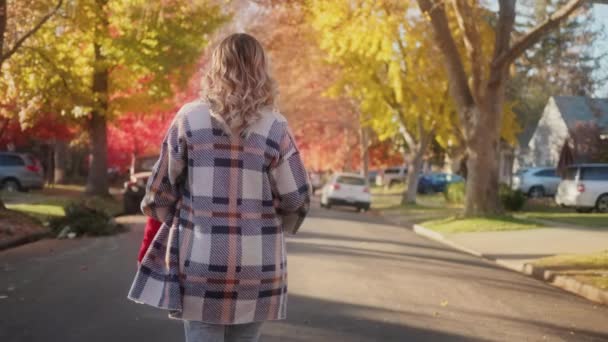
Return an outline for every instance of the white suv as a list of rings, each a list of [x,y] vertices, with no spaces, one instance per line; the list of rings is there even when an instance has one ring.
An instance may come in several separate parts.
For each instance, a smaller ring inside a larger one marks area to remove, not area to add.
[[[608,164],[582,164],[568,167],[565,179],[560,182],[555,199],[557,204],[568,207],[574,207],[580,212],[591,212],[594,208],[597,212],[608,213]]]
[[[321,199],[321,207],[329,208],[334,205],[352,206],[357,208],[360,211],[365,211],[370,209],[371,197],[369,192],[369,188],[365,177],[358,174],[348,173],[338,173],[332,177],[328,183],[323,188]]]

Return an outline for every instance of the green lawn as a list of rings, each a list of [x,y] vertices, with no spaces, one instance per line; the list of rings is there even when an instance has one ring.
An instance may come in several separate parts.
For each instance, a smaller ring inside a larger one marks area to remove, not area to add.
[[[393,209],[401,206],[402,197],[405,190],[406,189],[402,186],[397,185],[390,189],[380,188],[372,188],[371,195],[372,193],[372,207],[378,209]],[[433,194],[428,194],[422,195],[418,193],[416,203],[417,204],[423,207],[439,207],[443,208],[447,207],[454,208],[460,208],[463,206],[447,204],[443,193],[437,193]]]
[[[466,218],[450,217],[442,219],[426,221],[420,224],[424,227],[438,232],[447,233],[476,232],[503,231],[534,229],[544,227],[540,224],[536,223],[527,220],[515,218],[513,216],[504,216],[488,217]]]
[[[590,214],[578,213],[571,209],[558,207],[552,199],[529,200],[524,207],[524,211],[508,215],[490,218],[457,219],[462,210],[462,205],[454,205],[446,203],[444,194],[418,195],[416,204],[401,205],[401,197],[405,190],[405,185],[397,185],[389,189],[381,187],[372,188],[372,208],[380,210],[386,215],[401,215],[408,221],[414,223],[423,222],[423,226],[439,231],[448,233],[457,232],[494,231],[532,229],[551,225],[550,223],[534,222],[534,220],[539,220],[555,222],[556,227],[560,224],[573,225],[589,228],[600,229],[608,229],[608,214]]]
[[[375,186],[371,186],[370,191],[372,195],[399,195],[403,193],[406,189],[406,188],[405,184],[396,184],[389,188],[385,187]]]
[[[602,252],[580,255],[561,255],[544,258],[537,261],[534,264],[561,274],[571,275],[583,282],[589,283],[599,288],[608,290],[608,249]]]
[[[588,213],[578,213],[571,211],[549,212],[541,212],[536,211],[532,212],[526,212],[519,215],[523,218],[538,219],[552,221],[557,223],[561,223],[589,228],[593,228],[608,229],[608,214]]]
[[[387,190],[379,188],[373,193],[372,208],[381,210],[386,215],[399,215],[413,223],[419,223],[427,228],[446,233],[493,231],[512,230],[533,229],[542,227],[543,225],[525,219],[515,218],[511,216],[488,217],[482,218],[461,219],[457,218],[462,212],[462,205],[454,205],[446,203],[444,194],[418,195],[416,199],[416,204],[401,205],[401,197],[400,193],[394,194],[393,189]]]
[[[372,208],[382,211],[385,216],[400,216],[409,222],[416,223],[432,219],[436,219],[459,214],[462,208],[459,206],[448,205],[445,201],[443,194],[418,195],[416,204],[410,204],[402,205],[401,202],[404,189],[403,186],[399,192],[395,192],[392,188],[388,191],[378,187],[376,191],[372,191]]]
[[[1,193],[2,198],[5,203],[7,208],[25,213],[44,222],[51,217],[64,216],[65,214],[63,207],[72,202],[79,202],[84,203],[93,208],[100,209],[113,216],[122,212],[122,203],[117,199],[112,197],[84,196],[84,187],[77,185],[63,185],[50,188],[46,188],[41,191],[32,191],[24,193]]]
[[[25,213],[38,219],[42,221],[46,220],[49,217],[64,216],[65,214],[63,206],[55,204],[39,204],[22,203],[18,204],[8,204],[5,206],[9,209]]]

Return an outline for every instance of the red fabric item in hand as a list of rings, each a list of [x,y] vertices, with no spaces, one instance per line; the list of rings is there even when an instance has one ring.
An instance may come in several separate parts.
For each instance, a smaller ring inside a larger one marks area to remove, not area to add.
[[[144,233],[144,237],[142,242],[138,256],[138,261],[141,262],[156,234],[161,227],[162,223],[152,218],[148,218],[147,221]]]

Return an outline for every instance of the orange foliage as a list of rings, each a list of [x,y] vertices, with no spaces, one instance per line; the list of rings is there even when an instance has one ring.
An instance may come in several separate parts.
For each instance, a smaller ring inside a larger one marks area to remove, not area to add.
[[[275,3],[258,25],[251,28],[251,32],[261,41],[270,56],[273,73],[279,84],[280,98],[279,108],[288,119],[296,136],[308,167],[315,169],[354,169],[359,167],[359,123],[357,114],[346,99],[330,99],[322,94],[332,83],[338,70],[332,69],[323,62],[323,53],[314,41],[312,28],[304,23],[304,9],[296,2],[290,3]]]

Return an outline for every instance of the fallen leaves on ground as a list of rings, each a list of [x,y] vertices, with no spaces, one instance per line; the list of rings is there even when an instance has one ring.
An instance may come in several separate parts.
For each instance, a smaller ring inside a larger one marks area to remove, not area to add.
[[[12,240],[38,233],[46,232],[48,230],[36,220],[22,213],[11,210],[0,210],[0,242]]]

